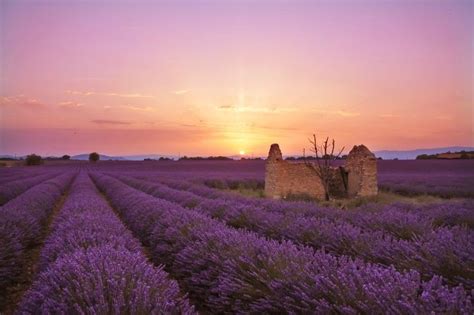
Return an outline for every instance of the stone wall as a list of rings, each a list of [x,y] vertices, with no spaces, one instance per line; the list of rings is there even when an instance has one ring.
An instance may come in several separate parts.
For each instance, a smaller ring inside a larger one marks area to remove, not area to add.
[[[314,175],[314,171],[309,167],[303,163],[290,163],[286,161],[280,161],[267,163],[266,167],[265,190],[265,195],[275,199],[284,198],[291,194],[306,194],[319,199],[324,199],[324,188],[319,178]]]
[[[349,153],[344,167],[348,174],[348,197],[367,196],[375,195],[378,193],[377,176],[377,161],[375,156],[365,145],[354,146]]]
[[[272,198],[285,198],[289,195],[293,195],[304,194],[317,199],[324,199],[325,195],[323,184],[311,166],[301,162],[289,162],[283,160],[281,151],[278,144],[272,144],[269,153],[266,164],[265,181],[265,196]],[[377,176],[376,161],[375,157],[364,145],[359,146],[354,146],[348,156],[346,167],[332,168],[333,179],[330,184],[332,197],[340,198],[345,197],[367,196],[377,194]]]

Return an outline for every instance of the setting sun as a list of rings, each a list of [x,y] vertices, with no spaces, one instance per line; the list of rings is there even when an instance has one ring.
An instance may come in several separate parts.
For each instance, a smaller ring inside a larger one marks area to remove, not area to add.
[[[245,150],[240,150],[239,153],[241,155],[245,155]]]

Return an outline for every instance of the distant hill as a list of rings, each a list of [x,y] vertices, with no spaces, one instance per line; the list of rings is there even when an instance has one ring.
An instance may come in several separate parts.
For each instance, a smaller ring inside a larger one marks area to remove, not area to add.
[[[446,147],[425,149],[405,150],[387,150],[375,151],[374,153],[376,157],[380,157],[383,159],[392,159],[396,158],[401,159],[416,159],[417,156],[425,154],[430,155],[443,153],[450,152],[469,151],[473,151],[474,147],[467,147],[455,146],[453,147]]]

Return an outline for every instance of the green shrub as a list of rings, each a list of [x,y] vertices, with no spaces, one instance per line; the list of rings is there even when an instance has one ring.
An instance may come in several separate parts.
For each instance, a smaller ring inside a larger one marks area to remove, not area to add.
[[[26,165],[32,166],[33,165],[38,165],[42,164],[42,157],[38,155],[34,154],[31,154],[27,156],[25,162],[26,160]]]

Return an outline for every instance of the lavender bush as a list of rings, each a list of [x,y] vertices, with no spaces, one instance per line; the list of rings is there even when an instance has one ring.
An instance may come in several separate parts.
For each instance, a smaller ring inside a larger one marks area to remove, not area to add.
[[[134,252],[140,252],[141,248],[140,243],[136,240],[120,221],[105,200],[99,195],[97,190],[86,173],[80,173],[74,182],[69,193],[68,197],[52,225],[50,234],[46,240],[41,254],[39,266],[42,272],[54,261],[64,255],[68,255],[80,249],[85,249],[98,246],[107,245],[113,248],[124,249]]]
[[[24,257],[27,251],[39,241],[43,230],[52,211],[54,206],[73,178],[73,174],[67,173],[47,181],[32,188],[0,208],[0,308],[4,306],[6,293],[8,288],[17,281],[20,276],[25,264]]]
[[[379,161],[379,181],[385,189],[409,195],[432,194],[454,199],[431,204],[369,204],[346,210],[323,207],[314,203],[253,198],[205,186],[203,182],[226,189],[262,189],[265,163],[261,161],[110,162],[96,164],[72,162],[68,163],[52,163],[34,168],[0,168],[0,188],[12,183],[33,182],[37,177],[88,170],[113,204],[129,230],[123,224],[84,173],[78,177],[64,205],[52,222],[38,261],[36,280],[21,302],[17,313],[185,313],[194,311],[167,272],[179,281],[182,292],[189,292],[190,300],[204,313],[368,313],[425,314],[429,313],[472,314],[474,199],[457,200],[457,197],[472,197],[472,161]],[[26,254],[41,244],[52,208],[67,184],[47,185],[50,189],[38,190],[46,181],[20,190],[11,189],[10,201],[0,208],[0,301],[5,305],[5,292],[18,285],[26,266],[31,263]],[[156,265],[164,264],[164,269],[153,267],[144,256],[140,242],[147,246],[147,253]]]
[[[24,179],[32,177],[39,175],[41,175],[42,171],[25,171],[24,169],[20,168],[13,168],[15,169],[9,168],[10,172],[6,171],[5,171],[0,168],[0,185],[4,185],[4,184],[22,179]]]
[[[407,239],[431,230],[431,226],[444,226],[463,225],[469,227],[474,226],[474,200],[456,201],[447,201],[426,205],[417,205],[398,203],[388,205],[370,204],[354,209],[343,210],[334,208],[323,207],[313,203],[303,202],[283,202],[279,200],[259,199],[246,197],[232,193],[221,191],[181,180],[158,179],[143,175],[136,177],[156,183],[163,183],[170,187],[180,190],[184,190],[204,198],[226,200],[233,204],[243,204],[261,208],[266,211],[282,213],[291,213],[307,217],[318,217],[332,220],[343,219],[357,226],[372,230],[384,229],[396,237]]]
[[[423,225],[416,219],[410,225],[410,216],[400,218],[389,215],[373,221],[372,226],[380,226],[382,230],[367,230],[340,219],[328,220],[324,218],[307,217],[270,211],[240,202],[230,201],[230,202],[204,198],[188,192],[171,189],[163,185],[142,181],[127,177],[119,176],[124,182],[153,196],[175,202],[185,207],[191,208],[209,214],[233,227],[244,228],[278,240],[286,239],[318,249],[323,248],[334,254],[360,257],[368,261],[383,264],[388,266],[393,265],[400,270],[416,269],[421,273],[424,279],[429,279],[435,275],[442,275],[450,283],[456,285],[461,283],[470,289],[474,288],[474,231],[461,227],[431,229],[431,225],[427,224]],[[405,233],[414,235],[411,240],[398,239],[385,232],[385,228],[401,235]],[[385,224],[384,219],[388,218],[395,224]],[[399,230],[400,225],[408,229]],[[420,235],[413,232],[418,231]]]
[[[446,198],[466,197],[469,198],[474,198],[474,191],[472,188],[474,185],[474,160],[418,160],[416,161],[382,161],[378,163],[379,173],[378,179],[380,187],[387,190],[407,195],[412,195],[427,194],[440,196]]]
[[[465,197],[470,198],[474,197],[473,187],[474,183],[474,160],[447,160],[385,161],[377,161],[379,185],[384,189],[408,195],[417,195],[424,194],[435,195],[447,198]],[[216,162],[200,161],[196,162],[190,161],[184,162],[175,162],[151,163],[145,164],[138,162],[109,164],[100,171],[105,171],[135,174],[139,173],[148,176],[152,173],[154,177],[200,181],[212,181],[224,188],[237,185],[246,186],[250,183],[261,185],[264,179],[265,161],[236,161]]]
[[[57,173],[47,173],[36,176],[20,179],[8,182],[0,185],[0,206],[6,203],[10,200],[14,198],[27,190],[32,187],[56,176],[57,176]]]
[[[414,173],[406,174],[390,174],[381,174],[379,183],[380,189],[408,196],[425,195],[433,195],[445,198],[474,198],[474,193],[471,187],[474,187],[474,181],[473,176],[458,176],[461,174],[418,174]]]
[[[169,278],[166,272],[149,264],[141,251],[141,245],[123,225],[106,202],[98,193],[90,179],[85,173],[81,173],[74,183],[69,196],[53,225],[51,233],[47,239],[40,258],[40,274],[30,290],[26,294],[18,310],[19,314],[39,313],[44,314],[59,313],[63,314],[76,313],[107,314],[164,314],[175,313],[194,314],[193,309],[181,294],[177,283]]]
[[[190,211],[176,204],[159,199],[138,191],[110,177],[95,173],[93,177],[99,188],[104,191],[127,225],[151,250],[155,263],[164,262],[168,270],[178,279],[203,311],[242,313],[329,313],[333,312],[350,313],[405,313],[410,314],[435,312],[468,313],[473,311],[471,297],[462,287],[448,289],[437,276],[426,282],[420,281],[420,274],[413,270],[402,274],[393,268],[364,263],[358,259],[354,260],[345,256],[338,257],[285,241],[279,242],[266,239],[251,232],[229,228],[224,224],[196,211]]]
[[[246,197],[214,189],[184,181],[166,179],[154,180],[146,176],[138,176],[146,180],[157,183],[163,183],[170,187],[180,190],[184,190],[205,198],[227,200],[233,204],[244,204],[259,207],[266,211],[282,213],[292,213],[300,216],[324,218],[332,221],[342,219],[354,225],[371,230],[384,230],[397,238],[408,239],[430,232],[433,227],[462,225],[470,228],[474,227],[474,200],[454,201],[447,201],[425,205],[417,205],[402,203],[394,203],[389,205],[369,204],[353,209],[342,210],[334,208],[322,207],[314,203],[302,202],[283,202],[278,200],[258,199]]]
[[[163,314],[181,313],[186,315],[195,313],[186,300],[181,297],[177,283],[169,279],[166,273],[161,268],[155,268],[148,263],[141,253],[112,247],[108,245],[104,245],[76,251],[57,260],[45,271],[41,273],[33,286],[27,293],[17,313],[22,314]]]

